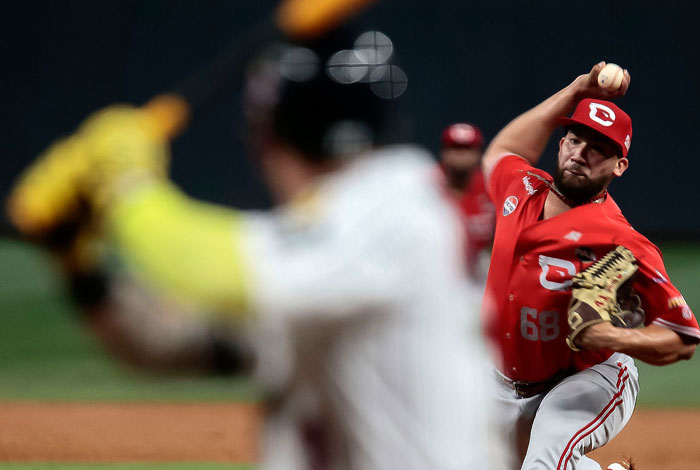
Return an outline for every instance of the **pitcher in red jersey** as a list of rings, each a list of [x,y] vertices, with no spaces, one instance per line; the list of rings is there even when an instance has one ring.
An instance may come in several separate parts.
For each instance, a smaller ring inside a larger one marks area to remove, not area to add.
[[[631,417],[639,387],[633,358],[661,366],[691,357],[700,339],[700,330],[692,312],[667,276],[659,249],[631,227],[606,189],[613,180],[623,175],[629,165],[628,155],[632,136],[631,118],[610,100],[625,94],[631,80],[627,70],[621,88],[613,92],[599,88],[596,77],[605,64],[601,62],[562,90],[510,122],[492,141],[482,160],[487,189],[496,208],[496,229],[483,312],[488,335],[494,346],[504,427],[512,445],[511,468],[552,470],[597,469],[602,467],[584,454],[603,445],[618,434]],[[639,268],[633,284],[646,315],[643,329],[620,329],[607,322],[588,327],[575,339],[580,352],[573,352],[564,341],[568,333],[567,308],[571,295],[571,277],[619,245],[627,247],[636,256]],[[535,167],[555,129],[564,126],[564,136],[560,139],[556,173],[552,176]]]

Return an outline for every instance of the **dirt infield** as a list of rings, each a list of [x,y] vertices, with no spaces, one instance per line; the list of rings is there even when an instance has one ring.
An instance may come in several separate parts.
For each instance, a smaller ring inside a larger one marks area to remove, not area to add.
[[[244,404],[74,404],[0,403],[0,461],[71,461],[75,462],[188,461],[255,462],[258,451],[257,439],[260,429],[260,410],[253,405]],[[626,429],[610,444],[591,455],[603,464],[619,461],[622,455],[633,455],[640,470],[687,470],[700,469],[700,410],[637,410]]]
[[[257,440],[260,430],[259,410],[252,405],[242,404],[81,404],[8,403],[0,405],[0,461],[124,462],[133,461],[159,462],[188,461],[254,462],[257,454]]]

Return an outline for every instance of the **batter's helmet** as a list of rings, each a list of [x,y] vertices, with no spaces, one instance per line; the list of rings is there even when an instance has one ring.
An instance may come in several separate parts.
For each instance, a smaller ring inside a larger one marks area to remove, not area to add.
[[[389,116],[396,106],[395,101],[407,87],[406,74],[392,62],[393,45],[387,36],[375,31],[357,35],[350,35],[343,31],[336,31],[312,42],[302,43],[278,43],[268,46],[252,61],[247,78],[244,98],[247,117],[254,130],[270,132],[299,150],[311,161],[356,153],[376,145],[388,143],[391,137],[387,135]]]
[[[443,132],[441,138],[442,147],[451,148],[459,147],[466,148],[480,148],[483,146],[484,142],[483,134],[477,126],[467,123],[456,123],[447,127]]]

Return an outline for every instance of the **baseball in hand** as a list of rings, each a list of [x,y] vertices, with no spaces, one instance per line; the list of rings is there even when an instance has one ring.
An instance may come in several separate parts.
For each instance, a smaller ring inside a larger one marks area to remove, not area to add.
[[[600,71],[598,75],[598,85],[603,89],[609,91],[614,91],[620,88],[624,77],[624,71],[619,65],[612,63],[607,63]]]

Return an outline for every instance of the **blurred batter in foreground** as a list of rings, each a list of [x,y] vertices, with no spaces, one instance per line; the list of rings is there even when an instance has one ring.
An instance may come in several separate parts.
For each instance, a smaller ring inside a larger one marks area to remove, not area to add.
[[[265,49],[250,65],[244,99],[250,145],[278,205],[274,211],[253,213],[205,204],[189,198],[167,178],[168,145],[148,111],[128,106],[112,106],[89,117],[75,134],[53,145],[20,180],[9,206],[16,224],[31,236],[49,232],[85,204],[98,234],[110,255],[101,259],[115,263],[139,286],[167,297],[177,310],[195,316],[217,311],[216,320],[240,332],[256,357],[254,374],[266,392],[267,411],[261,469],[387,469],[488,469],[487,384],[476,312],[480,296],[465,282],[460,222],[434,180],[434,161],[423,149],[410,145],[383,145],[392,106],[407,85],[386,55],[387,47],[373,51],[359,36],[299,45],[280,43]],[[346,60],[365,56],[365,68]],[[65,206],[52,206],[59,192]],[[112,290],[110,295],[124,302],[127,298]]]

